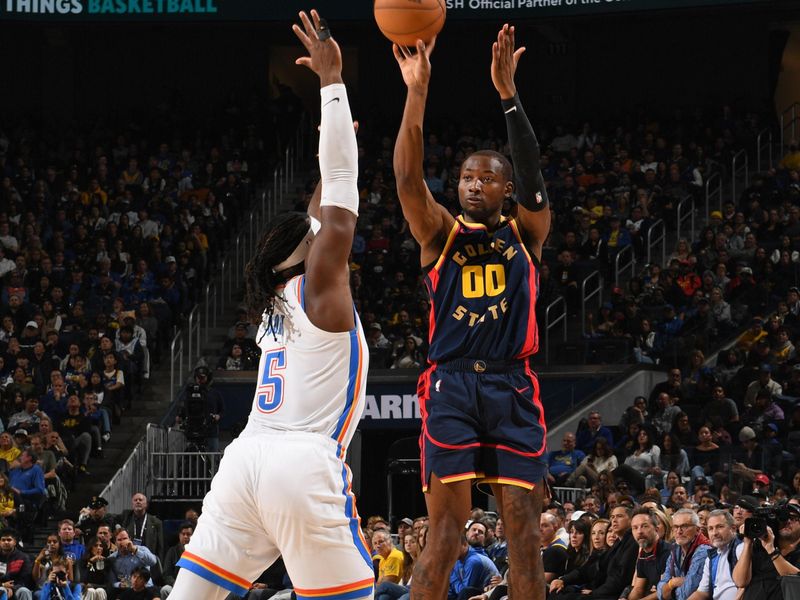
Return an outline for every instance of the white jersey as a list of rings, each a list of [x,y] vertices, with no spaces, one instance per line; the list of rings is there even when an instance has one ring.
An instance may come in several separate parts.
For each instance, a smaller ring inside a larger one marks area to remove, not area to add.
[[[351,440],[364,409],[368,355],[366,340],[360,321],[354,309],[355,328],[347,332],[327,332],[313,325],[304,311],[305,275],[290,279],[284,290],[285,301],[277,304],[269,328],[264,322],[260,325],[256,339],[262,351],[259,367],[257,386],[245,435],[262,432],[289,431],[317,433],[334,439],[340,446],[342,455]]]

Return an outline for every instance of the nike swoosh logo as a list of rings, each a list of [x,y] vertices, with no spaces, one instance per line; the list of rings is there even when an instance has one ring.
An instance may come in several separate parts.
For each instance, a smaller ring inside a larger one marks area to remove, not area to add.
[[[517,108],[516,106],[512,106],[510,109],[506,110],[504,114],[508,114],[517,110]]]
[[[519,388],[514,388],[517,393],[522,394],[527,391],[530,387],[531,386],[526,386],[526,387],[518,389]]]
[[[339,102],[340,100],[340,98],[339,97],[335,97],[327,102],[323,107],[333,102]]]

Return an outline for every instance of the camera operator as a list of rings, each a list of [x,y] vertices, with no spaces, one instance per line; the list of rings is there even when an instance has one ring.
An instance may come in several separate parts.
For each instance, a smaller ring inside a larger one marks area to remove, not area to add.
[[[67,575],[67,567],[65,563],[62,559],[57,559],[53,561],[52,566],[47,582],[43,585],[40,596],[41,600],[80,600],[80,591],[74,591],[70,586]]]
[[[779,527],[777,538],[764,517],[756,517],[745,521],[743,551],[733,571],[733,579],[737,586],[745,589],[743,600],[783,599],[779,577],[800,574],[800,548],[800,505],[786,505],[772,511],[768,521]]]
[[[181,424],[190,445],[195,444],[200,450],[204,449],[209,452],[219,452],[219,423],[224,413],[224,401],[221,394],[211,386],[212,372],[207,366],[198,366],[194,372],[194,383],[188,383],[181,396],[179,415],[176,419],[176,424]]]

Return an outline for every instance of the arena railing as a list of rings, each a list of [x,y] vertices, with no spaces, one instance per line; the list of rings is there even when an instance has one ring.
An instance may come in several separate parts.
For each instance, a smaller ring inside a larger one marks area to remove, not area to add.
[[[178,430],[165,428],[152,424],[148,424],[145,434],[137,444],[129,457],[108,483],[100,495],[109,502],[109,510],[114,514],[119,514],[124,510],[129,509],[132,495],[137,492],[142,492],[151,497],[153,490],[153,464],[152,457],[154,453],[184,452],[186,448],[186,442],[184,434]]]
[[[710,212],[712,199],[716,199],[717,206],[717,210],[722,211],[722,179],[720,173],[716,172],[708,177],[705,184],[705,213],[704,218],[708,219]]]
[[[661,247],[661,260],[660,265],[664,266],[666,259],[666,229],[663,220],[657,219],[648,229],[646,239],[646,248],[647,264],[653,263],[654,250],[660,243]]]
[[[585,277],[581,284],[581,327],[582,335],[586,336],[586,320],[587,302],[597,296],[598,308],[602,306],[603,280],[601,273],[595,270]],[[596,287],[587,293],[587,286],[596,280]]]
[[[588,489],[567,487],[554,487],[551,488],[555,496],[559,501],[562,504],[566,502],[571,502],[574,504],[583,499],[589,491]]]
[[[568,314],[566,302],[562,295],[560,296],[547,306],[545,313],[545,333],[544,338],[545,360],[545,364],[550,365],[550,330],[561,322],[563,330],[562,337],[562,342],[566,342],[567,338],[567,314]],[[551,321],[551,311],[560,306],[562,310],[560,314]]]
[[[184,371],[183,332],[179,329],[175,334],[170,344],[170,404],[174,403],[176,394],[181,385]]]
[[[757,171],[765,171],[771,169],[773,165],[773,134],[771,128],[765,128],[758,133],[756,140],[756,163],[755,167]],[[765,156],[767,160],[765,167],[764,161]]]
[[[210,489],[211,482],[218,469],[222,454],[218,452],[194,451],[160,451],[151,453],[150,458],[152,469],[149,490],[152,497],[174,502],[182,502],[202,499]]]
[[[306,149],[311,147],[308,120],[304,115],[299,124],[293,141],[285,150],[281,159],[273,170],[271,185],[259,193],[250,213],[245,217],[232,245],[221,259],[215,279],[206,286],[202,299],[191,311],[184,327],[177,331],[170,343],[170,402],[173,404],[189,372],[202,355],[202,342],[209,339],[211,329],[216,327],[218,318],[222,316],[234,300],[235,292],[243,286],[245,265],[253,254],[265,225],[278,211],[288,198],[290,185],[294,183],[299,162],[305,159]],[[166,421],[175,412],[173,407],[165,417]]]
[[[794,102],[785,108],[782,112],[780,118],[780,151],[782,155],[785,151],[787,146],[787,131],[789,141],[797,141],[798,113],[800,113],[800,103]]]
[[[624,272],[630,270],[630,277],[633,277],[635,272],[636,259],[634,249],[632,245],[628,245],[617,253],[614,259],[614,286],[620,286],[621,276]],[[627,257],[627,261],[623,262],[623,257]]]
[[[680,241],[683,228],[686,221],[690,221],[690,226],[688,229],[688,237],[691,243],[695,238],[695,206],[694,199],[691,195],[687,195],[678,203],[677,212],[676,237]]]
[[[749,185],[749,157],[747,152],[745,149],[741,149],[733,155],[731,162],[731,198],[734,202],[738,202],[737,189],[737,180],[742,173],[743,175],[743,188],[746,189]]]

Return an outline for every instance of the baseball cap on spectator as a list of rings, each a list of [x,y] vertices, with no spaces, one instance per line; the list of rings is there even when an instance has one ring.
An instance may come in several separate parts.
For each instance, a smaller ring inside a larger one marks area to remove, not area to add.
[[[759,366],[759,371],[768,373],[772,372],[772,366],[768,363],[761,363]]]
[[[93,496],[90,500],[88,506],[92,509],[96,509],[101,508],[108,505],[108,501],[101,496]]]
[[[373,322],[370,326],[369,328],[371,329],[375,329],[379,331],[382,331],[382,328],[379,322]]]
[[[14,433],[14,436],[22,436],[27,437],[28,435],[28,431],[22,428],[18,428]]]
[[[235,328],[238,329],[247,329],[248,327],[248,323],[243,321],[240,321],[235,324]]]
[[[753,273],[752,269],[748,266],[741,268],[740,274],[745,275],[743,274],[753,275]]]
[[[400,523],[403,523],[410,527],[414,526],[413,525],[413,521],[411,518],[405,517],[400,520]]]
[[[744,426],[739,432],[738,436],[740,442],[746,442],[744,441],[754,440],[756,437],[755,431],[749,426]]]
[[[29,327],[33,328],[38,329],[38,324],[34,321],[28,321],[25,326],[26,328]]]
[[[715,210],[710,213],[710,218],[715,219],[715,218],[721,220],[723,217],[722,212],[720,211]]]
[[[753,317],[751,321],[751,325],[757,325],[755,324],[762,325],[763,323],[763,318],[759,316],[755,316],[757,317]]]
[[[767,423],[766,427],[770,430],[776,433],[779,431],[779,427],[776,423],[770,422],[771,423]]]
[[[165,260],[165,263],[174,263],[176,262],[176,258],[175,257],[170,255],[171,256],[167,256]]]
[[[764,474],[760,474],[755,477],[754,481],[756,484],[763,485],[768,485],[770,484],[770,480],[768,476]]]
[[[793,286],[788,289],[789,292],[793,292],[799,294],[800,296],[800,288],[797,287],[797,286]]]
[[[759,504],[758,500],[754,496],[746,495],[741,497],[736,501],[735,505],[746,510],[750,512],[755,512]]]
[[[579,510],[577,510],[572,513],[571,517],[571,521],[576,521],[581,518],[584,514],[587,514],[587,511]]]
[[[800,371],[800,363],[793,365],[793,371]]]
[[[697,476],[693,481],[693,486],[695,487],[702,486],[708,488],[708,483],[706,478],[702,476]]]

